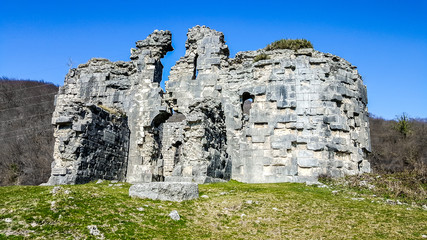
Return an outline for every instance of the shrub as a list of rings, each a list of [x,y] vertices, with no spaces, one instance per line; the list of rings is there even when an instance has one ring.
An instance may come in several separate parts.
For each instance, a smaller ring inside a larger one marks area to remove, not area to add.
[[[296,50],[304,48],[313,48],[313,46],[311,42],[305,39],[281,39],[270,44],[264,49],[266,50],[285,49],[287,49]]]
[[[253,59],[254,62],[259,62],[257,61],[269,59],[271,58],[266,54],[262,53],[263,54],[260,54],[254,57],[254,61]]]
[[[411,130],[411,125],[409,117],[404,113],[400,116],[399,116],[396,118],[397,122],[395,126],[394,126],[397,131],[401,134],[402,134],[405,139],[412,131]]]

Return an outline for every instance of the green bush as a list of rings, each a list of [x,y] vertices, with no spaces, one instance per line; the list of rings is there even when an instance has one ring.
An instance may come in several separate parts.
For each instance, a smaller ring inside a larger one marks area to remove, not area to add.
[[[257,61],[269,59],[271,58],[266,54],[262,53],[263,54],[260,54],[254,57],[254,61],[253,59],[254,62],[259,62]]]
[[[411,128],[411,123],[409,118],[406,113],[404,113],[400,116],[397,116],[396,118],[397,122],[394,128],[406,138],[408,135],[412,133]]]
[[[285,49],[287,49],[296,50],[304,48],[313,48],[313,46],[311,42],[305,39],[281,39],[270,44],[264,49],[266,50]]]

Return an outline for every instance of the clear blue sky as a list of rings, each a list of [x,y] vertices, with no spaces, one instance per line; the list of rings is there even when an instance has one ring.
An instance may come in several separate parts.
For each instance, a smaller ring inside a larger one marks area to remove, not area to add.
[[[86,62],[93,57],[103,57],[115,61],[120,60],[129,61],[129,49],[134,46],[134,42],[143,39],[155,29],[171,30],[173,37],[174,50],[163,59],[165,81],[170,68],[184,54],[187,29],[197,25],[205,25],[223,32],[233,58],[238,51],[256,50],[275,40],[283,38],[306,38],[312,42],[316,50],[327,52],[340,56],[357,66],[368,88],[369,112],[390,120],[405,111],[411,117],[427,117],[427,1],[422,0],[416,1],[307,1],[181,1],[87,1],[14,1],[0,0],[0,76],[49,81],[61,86],[68,69],[67,63],[70,58],[75,66]]]

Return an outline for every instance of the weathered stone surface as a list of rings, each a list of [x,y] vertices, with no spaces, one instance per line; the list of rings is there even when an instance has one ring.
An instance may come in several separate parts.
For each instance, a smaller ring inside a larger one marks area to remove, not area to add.
[[[88,105],[84,106],[76,104],[73,110],[78,120],[74,120],[66,125],[58,124],[55,132],[56,142],[54,153],[56,158],[48,184],[52,185],[63,184],[85,183],[95,179],[104,179],[111,180],[116,179],[121,180],[125,179],[127,163],[127,153],[129,141],[129,131],[126,117],[114,114],[94,105]]]
[[[198,185],[196,183],[182,182],[153,182],[151,183],[143,183],[132,185],[129,190],[129,195],[132,197],[147,198],[155,200],[178,201],[188,200],[195,199],[199,197]]]
[[[176,221],[180,220],[180,216],[178,212],[175,210],[173,210],[169,215],[171,218],[172,219]]]
[[[288,50],[263,50],[240,52],[233,58],[229,58],[229,51],[222,33],[203,26],[197,26],[188,30],[185,54],[171,70],[165,93],[160,87],[163,67],[160,60],[167,52],[172,50],[170,31],[155,31],[145,39],[136,43],[136,49],[132,49],[129,62],[111,62],[105,59],[93,59],[68,73],[64,85],[58,93],[53,119],[56,141],[51,184],[79,183],[97,179],[124,180],[133,183],[164,181],[205,183],[234,179],[244,182],[291,182],[314,181],[320,173],[336,176],[369,172],[370,166],[366,159],[370,146],[366,88],[356,68],[343,59],[328,53],[319,52],[312,49]],[[253,62],[258,54],[266,54],[270,59]]]

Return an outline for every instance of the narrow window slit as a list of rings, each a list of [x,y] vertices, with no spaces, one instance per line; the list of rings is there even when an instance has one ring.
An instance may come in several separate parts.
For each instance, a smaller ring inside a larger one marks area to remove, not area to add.
[[[198,54],[196,54],[194,60],[194,64],[193,75],[192,80],[195,80],[197,78],[198,72],[197,66]]]

